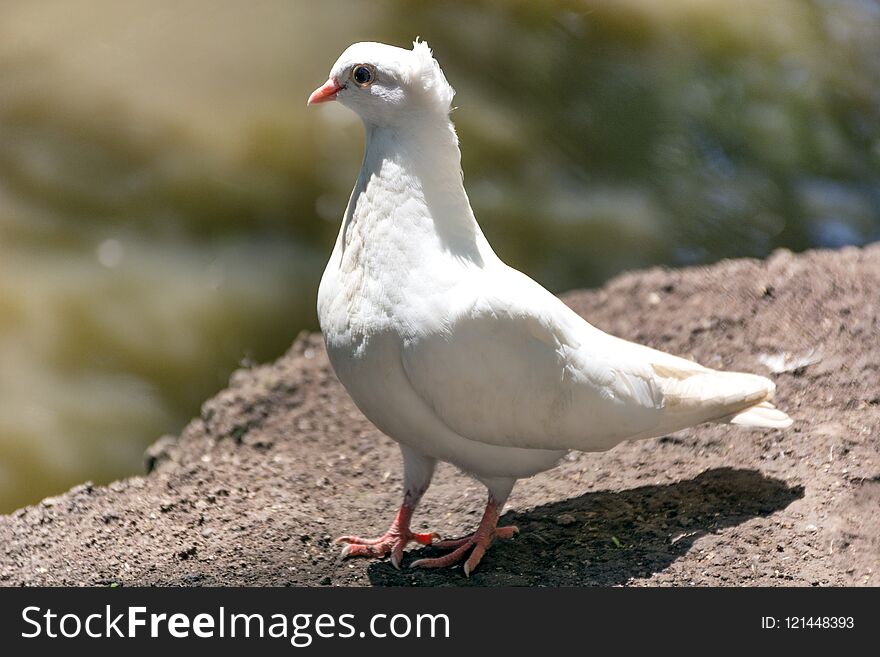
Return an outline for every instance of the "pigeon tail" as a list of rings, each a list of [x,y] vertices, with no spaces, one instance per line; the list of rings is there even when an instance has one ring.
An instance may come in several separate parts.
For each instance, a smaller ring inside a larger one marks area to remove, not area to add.
[[[757,428],[786,428],[793,423],[788,415],[774,407],[769,401],[775,392],[775,384],[765,377],[747,373],[714,371],[694,365],[694,370],[684,372],[668,364],[653,366],[656,373],[667,377],[661,384],[669,408],[685,414],[693,414],[693,422],[708,421]]]
[[[740,426],[752,428],[775,428],[782,429],[787,428],[793,424],[793,420],[784,412],[776,408],[769,402],[765,401],[740,413],[728,418],[723,421]]]

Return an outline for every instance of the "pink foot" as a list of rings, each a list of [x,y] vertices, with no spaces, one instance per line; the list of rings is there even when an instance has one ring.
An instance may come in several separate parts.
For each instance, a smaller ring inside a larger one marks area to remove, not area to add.
[[[422,545],[431,545],[434,540],[439,540],[440,536],[435,533],[420,533],[410,531],[409,526],[413,511],[411,507],[403,505],[388,530],[382,535],[376,538],[367,539],[356,536],[340,536],[335,542],[345,544],[340,555],[340,559],[357,556],[374,557],[380,557],[390,554],[390,559],[395,568],[399,569],[404,549],[410,541],[414,541]]]
[[[510,539],[520,531],[516,526],[497,527],[498,515],[498,508],[494,501],[490,499],[483,516],[477,529],[473,534],[458,539],[439,541],[435,546],[442,548],[454,548],[452,552],[441,557],[420,559],[412,563],[410,567],[433,568],[446,567],[457,563],[463,559],[468,550],[473,549],[463,567],[465,575],[469,576],[477,566],[495,538]]]

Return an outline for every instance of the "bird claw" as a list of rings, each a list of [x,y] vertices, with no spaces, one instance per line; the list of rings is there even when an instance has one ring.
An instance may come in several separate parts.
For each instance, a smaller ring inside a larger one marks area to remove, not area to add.
[[[491,545],[495,538],[510,539],[520,531],[517,526],[497,527],[499,516],[499,506],[491,494],[483,515],[475,532],[462,538],[439,542],[437,547],[446,548],[454,548],[452,552],[441,557],[420,559],[410,564],[410,568],[437,568],[449,566],[457,563],[462,560],[469,551],[471,552],[464,564],[463,570],[466,577],[470,575],[480,562],[486,551]]]
[[[339,537],[333,541],[337,544],[344,544],[338,559],[339,563],[347,558],[359,556],[377,558],[389,555],[391,563],[395,568],[400,569],[404,548],[411,542],[416,542],[422,545],[429,545],[442,539],[438,533],[420,533],[403,530],[393,526],[384,535],[370,539],[349,535]]]
[[[495,538],[504,539],[510,539],[520,532],[517,526],[507,526],[488,530],[483,526],[472,534],[458,539],[438,542],[435,547],[446,548],[455,548],[452,552],[440,557],[419,559],[410,564],[410,568],[437,568],[451,566],[461,561],[469,550],[473,549],[470,555],[464,563],[463,570],[466,577],[470,576]]]

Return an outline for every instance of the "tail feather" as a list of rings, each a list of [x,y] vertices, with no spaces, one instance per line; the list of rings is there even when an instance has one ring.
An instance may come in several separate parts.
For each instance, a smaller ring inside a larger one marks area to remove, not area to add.
[[[783,429],[792,425],[793,421],[786,413],[776,408],[770,403],[765,401],[742,412],[721,420],[728,423],[746,427],[763,428],[776,428]]]
[[[655,365],[655,372],[668,377],[661,380],[661,388],[669,403],[685,408],[713,409],[730,412],[738,411],[769,399],[775,390],[773,382],[761,376],[736,372],[726,372],[711,370],[684,372],[677,371]]]
[[[736,372],[723,372],[688,364],[684,361],[668,359],[661,364],[652,364],[660,379],[668,410],[676,409],[670,418],[670,431],[673,423],[685,426],[682,421],[687,418],[689,425],[707,421],[734,424],[747,427],[786,428],[792,424],[792,420],[784,412],[777,409],[769,402],[775,392],[775,385],[771,380],[758,375]]]

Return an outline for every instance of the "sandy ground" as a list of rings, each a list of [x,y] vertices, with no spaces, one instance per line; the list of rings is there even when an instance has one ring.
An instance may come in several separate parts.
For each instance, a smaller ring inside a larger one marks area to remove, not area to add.
[[[696,359],[709,366],[771,374],[778,384],[777,404],[793,416],[797,424],[787,431],[750,431],[727,426],[703,426],[663,438],[624,445],[602,454],[571,453],[556,469],[517,484],[501,524],[518,523],[522,533],[512,541],[497,543],[469,580],[459,568],[420,572],[406,567],[414,558],[439,553],[435,548],[410,548],[399,572],[388,561],[354,560],[339,563],[331,538],[344,533],[375,534],[385,530],[400,500],[401,466],[397,447],[362,418],[332,373],[318,336],[301,336],[288,354],[271,364],[237,371],[226,390],[207,402],[179,439],[165,437],[147,452],[149,474],[97,488],[87,484],[0,519],[0,583],[8,585],[639,585],[877,585],[880,565],[880,291],[880,247],[832,252],[776,253],[765,262],[739,260],[685,270],[652,270],[621,275],[600,290],[568,294],[565,300],[597,326],[624,337]],[[481,515],[485,490],[450,466],[442,466],[416,515],[415,526],[452,536],[472,530]]]

